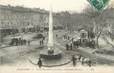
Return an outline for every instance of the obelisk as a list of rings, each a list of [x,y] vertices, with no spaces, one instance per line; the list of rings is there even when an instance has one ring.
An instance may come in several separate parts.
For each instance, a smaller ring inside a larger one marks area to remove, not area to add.
[[[48,37],[48,45],[47,43],[48,49],[48,53],[53,53],[55,51],[53,49],[55,48],[53,47],[54,45],[53,41],[54,43],[53,38],[53,21],[52,8],[50,8],[49,17],[49,29],[48,34],[49,32]]]
[[[48,36],[48,40],[47,47],[41,51],[40,52],[40,57],[48,60],[49,58],[49,60],[56,59],[60,59],[62,56],[62,52],[59,48],[55,47],[54,42],[53,29],[53,21],[52,8],[50,8],[49,15],[49,27]]]

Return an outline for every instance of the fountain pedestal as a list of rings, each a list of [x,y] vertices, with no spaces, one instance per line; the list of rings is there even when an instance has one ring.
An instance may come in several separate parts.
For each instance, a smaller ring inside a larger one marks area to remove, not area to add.
[[[53,50],[51,50],[45,49],[40,52],[40,57],[44,59],[60,59],[62,56],[62,51],[58,49],[53,48],[55,49]]]

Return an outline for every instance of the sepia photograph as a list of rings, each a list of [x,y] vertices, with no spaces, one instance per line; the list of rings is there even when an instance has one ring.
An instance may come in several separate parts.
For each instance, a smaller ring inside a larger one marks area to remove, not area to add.
[[[102,73],[112,73],[114,72],[113,67],[114,69],[114,27],[114,0],[0,0],[0,73],[8,73],[12,72],[17,73],[21,72],[22,73],[61,73],[59,72],[66,73],[76,73],[80,72],[83,73],[87,72],[98,73],[104,72]]]

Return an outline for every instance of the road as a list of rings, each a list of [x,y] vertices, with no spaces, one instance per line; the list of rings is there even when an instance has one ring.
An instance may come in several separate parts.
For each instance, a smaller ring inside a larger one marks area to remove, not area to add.
[[[37,58],[39,55],[40,50],[42,50],[42,48],[38,48],[39,44],[37,43],[40,41],[37,40],[35,40],[33,41],[31,46],[24,46],[26,47],[22,46],[17,46],[19,47],[15,46],[2,49],[0,49],[0,51],[1,55],[5,55],[5,57],[4,58],[9,61],[11,61],[11,63],[15,64],[13,65],[19,64],[17,65],[25,63],[26,65],[30,65],[30,66],[32,65],[28,62],[28,58],[33,56]],[[63,41],[63,39],[62,38],[58,38],[60,39],[56,39],[54,42],[55,46],[56,47],[63,51],[63,53],[64,53],[70,57],[72,56],[70,55],[75,55],[79,54],[83,56],[91,59],[91,60],[96,62],[100,65],[101,64],[105,64],[109,65],[114,63],[114,61],[112,61],[112,60],[101,57],[98,55],[98,56],[89,52],[88,53],[85,49],[87,48],[83,48],[81,47],[77,49],[75,49],[71,51],[66,51],[65,44],[67,41]],[[6,62],[7,66],[9,63]],[[21,53],[21,55],[18,54]],[[18,49],[21,48],[20,50]]]
[[[110,58],[105,58],[109,56],[103,57],[102,55],[98,55],[98,54],[92,54],[92,51],[91,52],[88,51],[88,48],[85,47],[84,49],[83,47],[80,47],[77,49],[74,48],[74,50],[71,52],[72,54],[77,54],[77,53],[81,54],[82,56],[89,58],[93,61],[97,62],[98,64],[107,64],[107,65],[111,65],[114,64],[114,59],[111,59],[114,58],[114,56]],[[57,40],[59,41],[59,43],[55,43],[63,48],[65,48],[65,43],[69,41],[64,41],[63,43],[62,39]],[[78,37],[78,36],[77,36]],[[60,44],[59,43],[60,43]],[[61,44],[62,44],[62,45]]]

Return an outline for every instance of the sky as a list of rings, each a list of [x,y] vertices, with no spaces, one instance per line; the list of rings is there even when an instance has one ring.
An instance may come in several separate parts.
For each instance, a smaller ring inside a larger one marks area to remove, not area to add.
[[[64,11],[68,10],[66,11],[69,11],[80,12],[84,10],[82,9],[84,9],[90,4],[86,1],[88,0],[0,0],[0,4],[4,5],[8,5],[9,4],[13,6],[21,6],[33,8],[39,8],[49,10],[51,5],[53,9],[53,11],[57,12]]]

